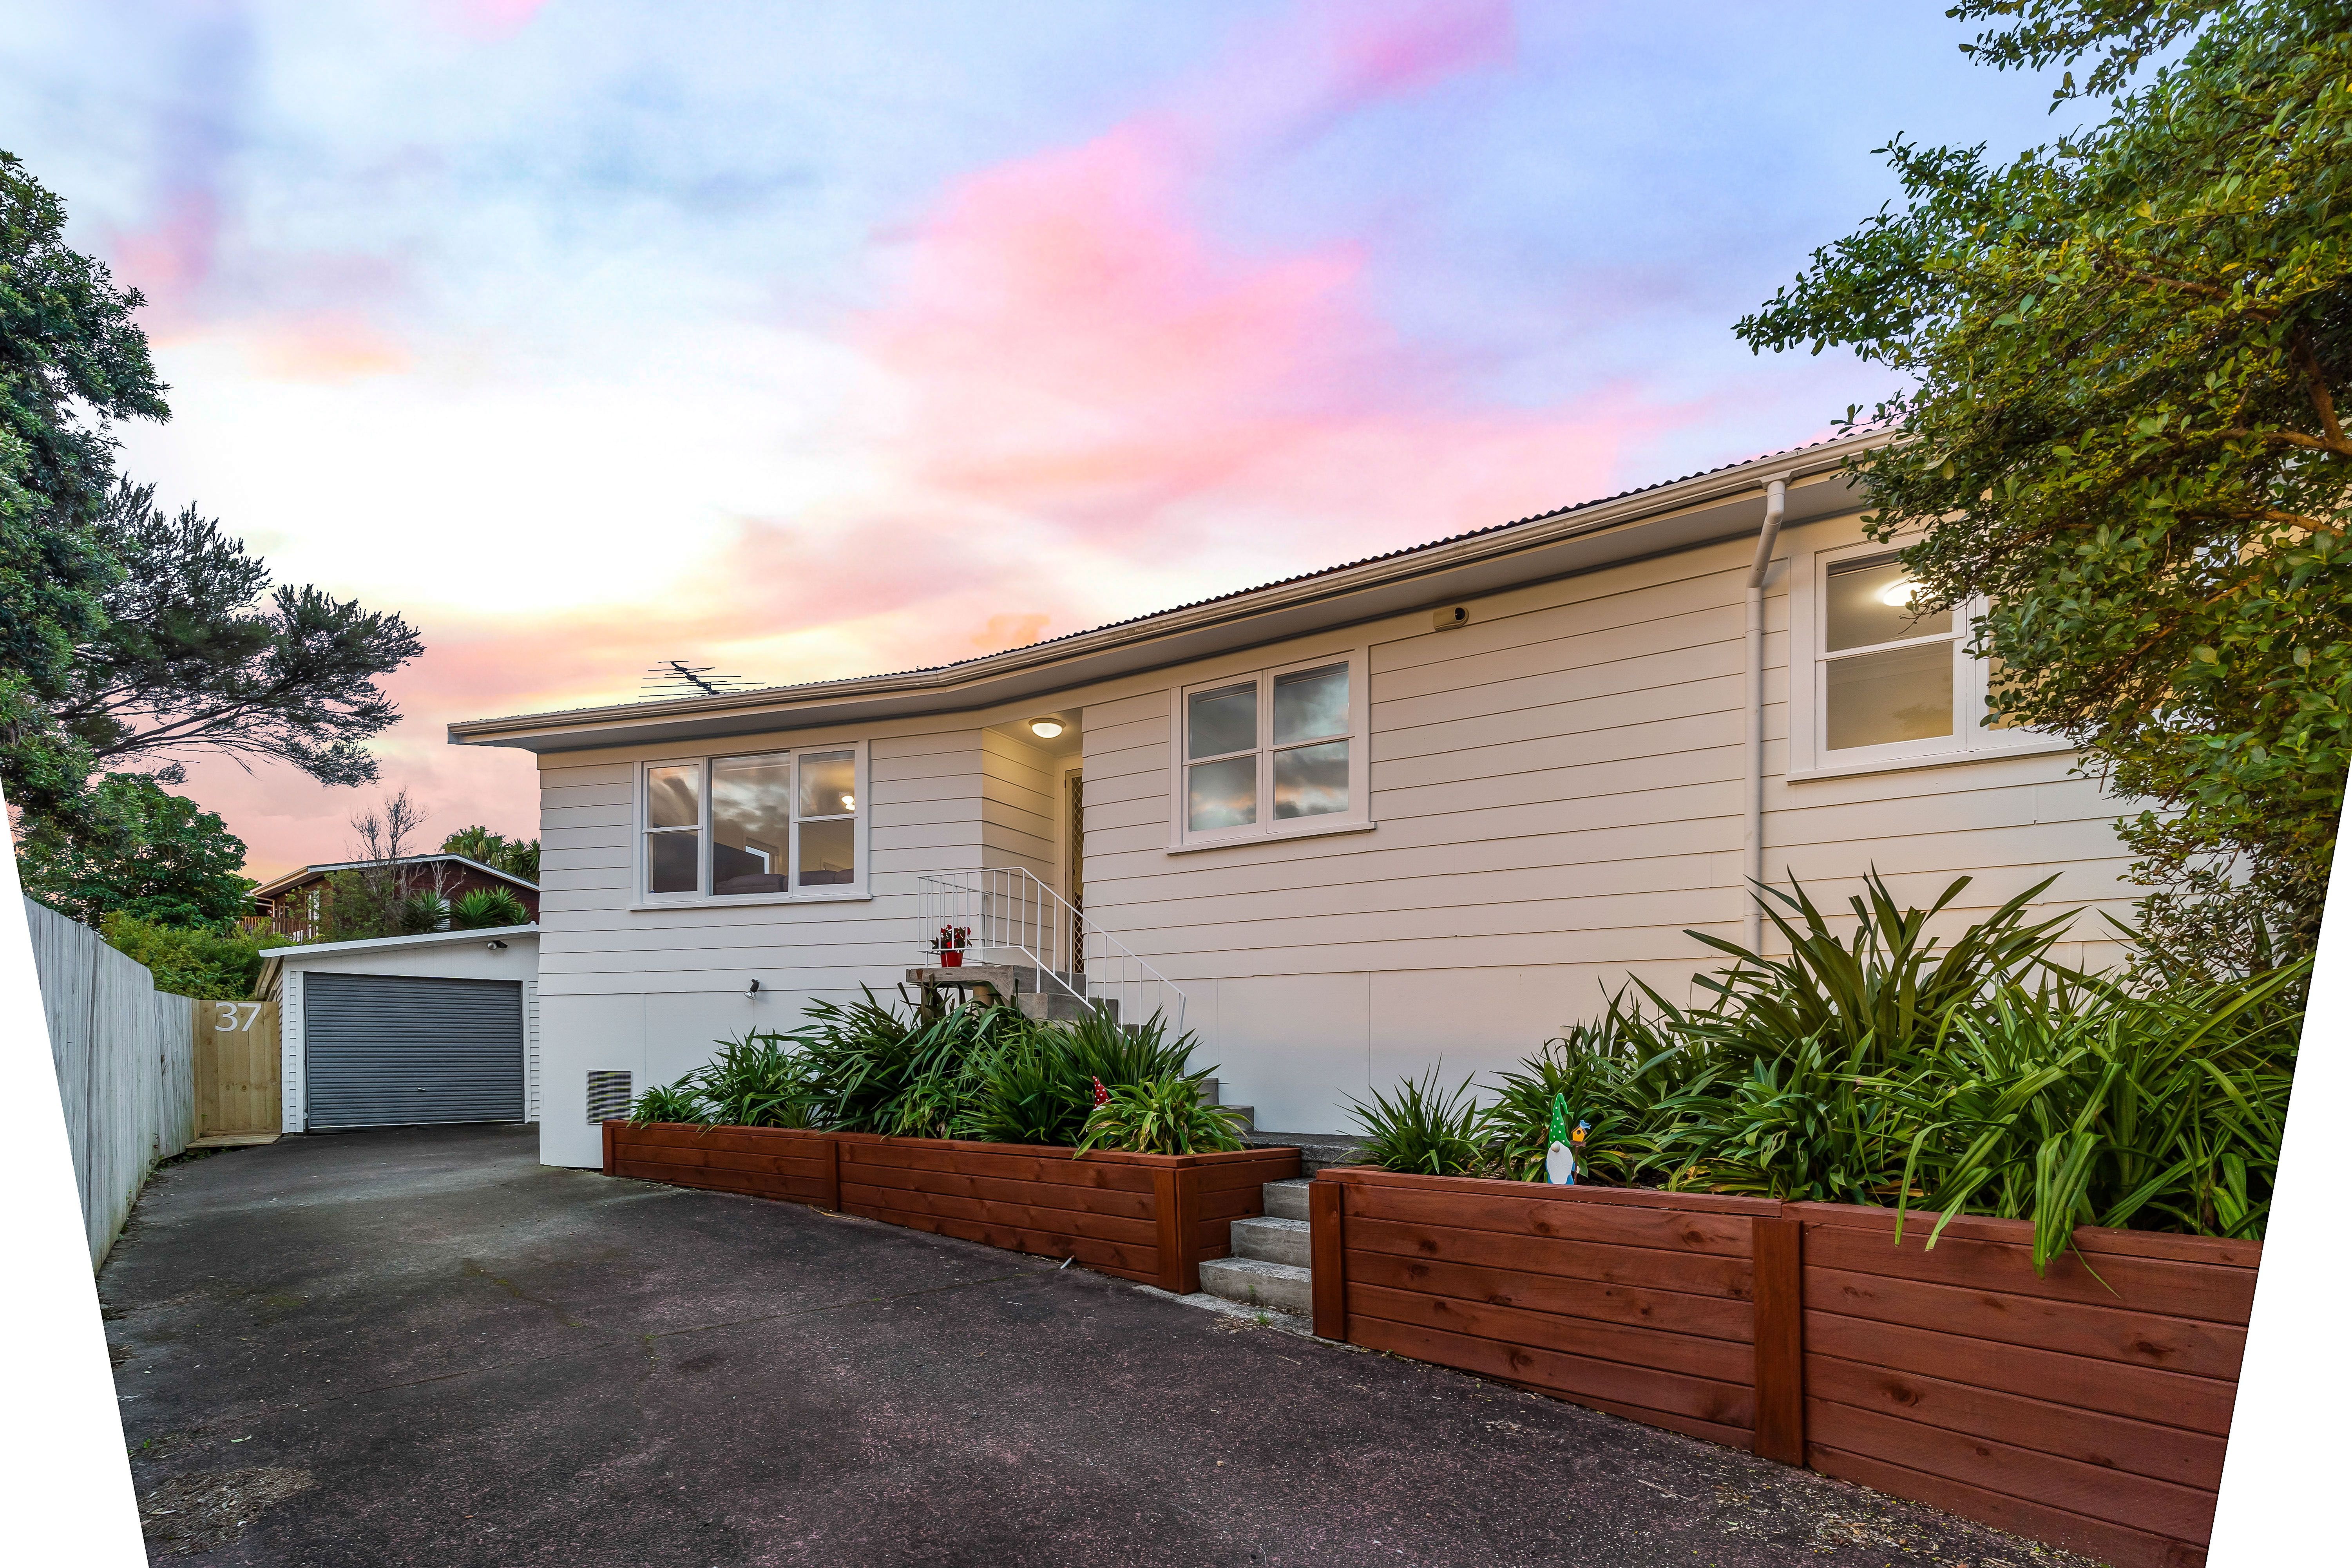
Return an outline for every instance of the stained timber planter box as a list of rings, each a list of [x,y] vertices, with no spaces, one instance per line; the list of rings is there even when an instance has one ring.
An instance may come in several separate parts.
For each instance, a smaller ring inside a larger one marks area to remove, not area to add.
[[[789,1129],[609,1121],[604,1124],[604,1171],[605,1175],[838,1207],[830,1134]]]
[[[1251,1149],[1223,1154],[1162,1155],[1097,1150],[1074,1159],[1067,1149],[964,1141],[888,1138],[859,1134],[834,1134],[839,1163],[840,1205],[845,1212],[1019,1251],[1075,1260],[1089,1267],[1182,1293],[1197,1291],[1199,1261],[1228,1255],[1231,1221],[1263,1212],[1263,1183],[1298,1176],[1297,1149]]]
[[[2028,1222],[1962,1217],[1927,1250],[1932,1218],[1911,1217],[1897,1245],[1895,1214],[1885,1209],[1326,1169],[1311,1188],[1317,1333],[1522,1385],[1647,1423],[1745,1447],[2136,1568],[2185,1568],[2204,1561],[2260,1248],[2249,1243],[2140,1232],[2079,1229],[2080,1250],[2033,1273]]]
[[[1059,1258],[1186,1294],[1198,1290],[1198,1263],[1228,1255],[1231,1220],[1263,1213],[1262,1184],[1299,1175],[1299,1153],[1288,1148],[1171,1156],[1097,1150],[1074,1159],[1067,1149],[947,1140],[886,1138],[869,1134],[617,1122],[604,1123],[604,1172],[610,1175],[800,1202],[1015,1250]]]

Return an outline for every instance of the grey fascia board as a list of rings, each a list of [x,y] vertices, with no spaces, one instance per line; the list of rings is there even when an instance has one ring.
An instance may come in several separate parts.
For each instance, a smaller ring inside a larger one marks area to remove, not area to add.
[[[1315,625],[1286,625],[1236,643],[1274,642],[1397,612],[1393,607],[1364,614],[1342,602],[1367,593],[1609,533],[1622,535],[1624,549],[1567,572],[1531,570],[1523,581],[1538,581],[1689,549],[1745,530],[1729,528],[1708,538],[1646,546],[1643,536],[1712,505],[1754,498],[1760,516],[1765,481],[1784,476],[1795,489],[1834,480],[1845,456],[1885,441],[1874,433],[1768,458],[1504,528],[1061,639],[932,670],[767,688],[752,692],[450,723],[450,744],[510,746],[537,752],[625,746],[987,706],[1052,687],[1139,673],[1196,656],[1185,651],[1155,657],[1151,645],[1222,627],[1321,605],[1335,612]],[[1113,670],[1070,668],[1121,653],[1130,655]],[[1047,677],[1020,684],[1024,674]]]

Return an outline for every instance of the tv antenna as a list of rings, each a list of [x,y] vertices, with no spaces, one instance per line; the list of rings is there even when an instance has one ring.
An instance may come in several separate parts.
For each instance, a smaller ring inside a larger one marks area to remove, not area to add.
[[[714,674],[715,666],[688,664],[679,660],[666,660],[647,669],[640,692],[640,698],[676,697],[711,695],[756,689],[755,683],[745,678]]]

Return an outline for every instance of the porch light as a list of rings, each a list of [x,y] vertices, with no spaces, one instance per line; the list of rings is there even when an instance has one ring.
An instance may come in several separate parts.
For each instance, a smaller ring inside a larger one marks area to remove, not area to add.
[[[1030,720],[1028,727],[1038,738],[1052,739],[1061,735],[1065,729],[1065,725],[1057,719],[1046,717]]]

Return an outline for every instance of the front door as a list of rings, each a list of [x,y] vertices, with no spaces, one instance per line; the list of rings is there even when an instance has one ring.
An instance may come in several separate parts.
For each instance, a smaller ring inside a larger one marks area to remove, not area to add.
[[[1073,972],[1084,970],[1083,914],[1084,908],[1084,797],[1082,771],[1073,770],[1066,775],[1067,831],[1064,858],[1067,869],[1066,895],[1074,911],[1069,946]]]

